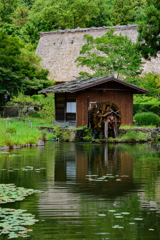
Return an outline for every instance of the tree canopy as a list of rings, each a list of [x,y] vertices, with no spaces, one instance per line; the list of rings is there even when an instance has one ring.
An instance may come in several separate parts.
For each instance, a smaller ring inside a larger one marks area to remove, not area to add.
[[[139,30],[139,39],[138,37],[139,45],[139,49],[141,52],[144,58],[149,59],[150,59],[150,56],[156,57],[157,56],[157,52],[160,51],[160,1],[158,0],[147,0],[147,3],[144,12],[144,14],[138,17],[139,25],[138,32]]]
[[[101,76],[105,74],[108,75],[113,75],[130,76],[137,75],[141,72],[140,68],[142,64],[141,56],[138,52],[136,44],[131,41],[127,36],[118,35],[114,35],[114,29],[110,29],[106,34],[99,38],[94,38],[88,34],[83,37],[86,39],[87,43],[83,45],[83,46],[80,52],[80,56],[76,60],[80,66],[86,66],[93,70],[95,75]],[[89,75],[91,74],[84,72],[79,73],[84,76],[85,75]]]
[[[18,90],[23,89],[26,93],[31,94],[45,87],[49,86],[54,83],[47,79],[48,71],[41,68],[39,62],[40,58],[24,47],[24,45],[19,39],[15,37],[9,36],[1,32],[0,37],[0,79],[0,93],[4,93],[6,90],[12,94],[17,94]]]

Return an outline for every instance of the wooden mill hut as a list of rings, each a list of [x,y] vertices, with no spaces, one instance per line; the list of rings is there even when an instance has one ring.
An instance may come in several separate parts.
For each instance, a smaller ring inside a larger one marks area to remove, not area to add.
[[[78,79],[53,86],[39,91],[39,94],[48,94],[55,93],[55,120],[58,124],[62,124],[67,123],[67,125],[79,127],[80,126],[84,126],[88,124],[88,110],[92,108],[99,103],[110,102],[114,103],[121,111],[121,119],[122,125],[133,125],[133,94],[149,94],[150,92],[146,90],[116,78],[112,77],[105,76],[105,77],[98,78]]]

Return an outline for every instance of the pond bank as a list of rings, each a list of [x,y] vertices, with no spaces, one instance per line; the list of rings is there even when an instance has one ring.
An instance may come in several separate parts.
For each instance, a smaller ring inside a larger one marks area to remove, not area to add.
[[[112,138],[106,139],[95,139],[91,138],[90,140],[91,142],[110,143],[118,142],[122,143],[133,142],[141,142],[154,141],[158,141],[158,139],[160,135],[160,128],[152,128],[138,127],[136,128],[125,128],[119,129],[119,134],[120,138],[116,139]],[[78,142],[79,141],[88,141],[89,137],[88,139],[85,139],[88,133],[88,129],[86,128],[82,129],[78,129],[66,128],[60,127],[62,136],[64,133],[68,134],[69,138],[68,141],[74,142],[74,141]],[[134,135],[133,132],[135,133],[135,138],[136,134],[141,134],[145,137],[135,139],[137,138],[132,139],[132,136],[130,136],[130,138],[126,139],[122,138],[130,132],[132,132],[132,135]],[[53,127],[49,127],[39,126],[38,129],[43,130],[54,133],[55,132],[55,128]]]
[[[31,144],[17,145],[10,146],[10,147],[6,145],[1,147],[0,146],[0,151],[6,150],[7,151],[10,149],[16,149],[27,148],[39,146],[44,146],[44,141],[40,140],[39,140],[38,139],[37,144]]]

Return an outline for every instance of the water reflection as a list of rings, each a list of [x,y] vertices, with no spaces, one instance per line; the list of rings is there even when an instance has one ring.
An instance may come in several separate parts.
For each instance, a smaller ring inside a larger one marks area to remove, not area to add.
[[[86,240],[95,239],[107,239],[116,240],[129,238],[134,239],[156,240],[160,238],[160,148],[157,144],[135,145],[107,145],[64,143],[54,143],[50,142],[42,149],[35,148],[12,151],[8,154],[0,154],[0,179],[1,183],[14,183],[16,186],[43,190],[43,194],[36,194],[28,197],[23,201],[5,205],[4,207],[26,209],[41,221],[33,226],[33,231],[31,235],[34,240],[63,239],[71,240],[78,239]],[[33,171],[25,171],[21,170],[26,166],[33,166]],[[0,235],[0,239],[7,239],[2,237]],[[38,172],[36,169],[42,169]]]
[[[138,187],[133,181],[133,158],[131,154],[117,146],[111,145],[75,144],[74,145],[70,144],[68,147],[67,151],[57,151],[57,148],[55,146],[55,160],[55,182],[61,182],[75,183],[75,187],[73,184],[73,191],[94,194],[105,197],[114,198]]]

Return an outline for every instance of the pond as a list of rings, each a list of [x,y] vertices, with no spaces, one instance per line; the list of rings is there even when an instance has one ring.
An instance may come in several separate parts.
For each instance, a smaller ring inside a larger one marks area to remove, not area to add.
[[[113,240],[126,239],[151,239],[160,239],[160,148],[156,143],[131,145],[119,144],[115,145],[99,144],[67,143],[49,142],[43,147],[37,147],[29,149],[13,150],[8,153],[0,152],[0,184],[14,184],[18,187],[22,187],[43,191],[26,196],[24,200],[10,203],[1,204],[0,208],[18,209],[25,210],[30,214],[35,215],[35,219],[39,220],[29,227],[28,234],[32,240],[47,240],[51,239],[62,240],[74,240],[78,239],[85,240],[93,239],[102,240],[109,239]],[[1,234],[0,239],[8,239],[8,234]]]

